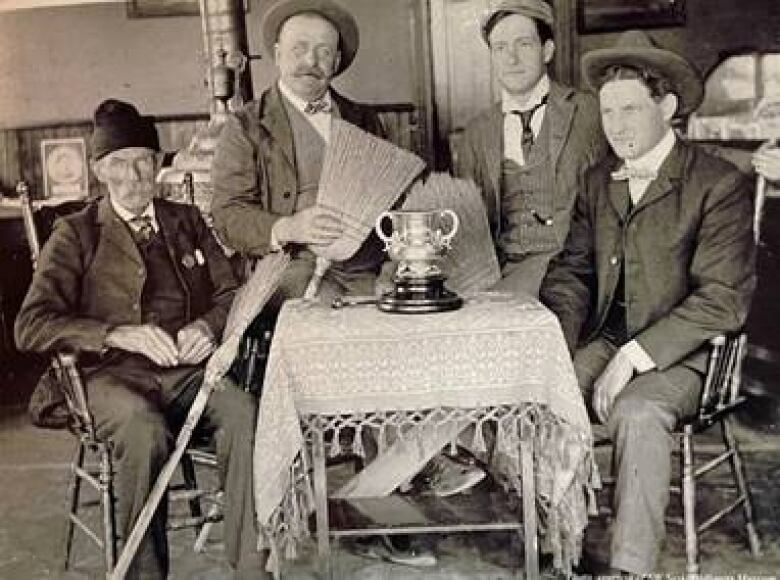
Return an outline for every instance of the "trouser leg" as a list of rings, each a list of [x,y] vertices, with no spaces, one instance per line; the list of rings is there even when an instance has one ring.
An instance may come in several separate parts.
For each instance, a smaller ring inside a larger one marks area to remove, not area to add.
[[[693,370],[683,367],[674,367],[664,372],[652,371],[633,379],[617,399],[606,426],[614,443],[613,469],[616,476],[615,498],[615,514],[611,544],[611,566],[634,573],[653,573],[665,535],[665,514],[668,503],[671,466],[672,431],[679,420],[693,410],[701,385],[701,376]]]
[[[263,563],[257,550],[257,527],[254,504],[253,485],[253,449],[257,403],[255,397],[237,388],[232,382],[224,380],[224,389],[215,391],[211,397],[201,420],[200,428],[204,429],[214,437],[222,487],[225,493],[224,522],[225,546],[226,557],[230,565],[237,570],[251,570],[257,578],[261,573]]]
[[[702,382],[702,374],[679,364],[662,372],[652,371],[635,377],[618,396],[610,413],[606,427],[613,444],[613,472],[616,477],[614,501],[614,517],[611,546],[611,566],[636,573],[649,573],[653,571],[665,534],[665,511],[668,503],[671,461],[672,432],[679,420],[695,411]],[[616,351],[616,347],[602,339],[597,339],[576,352],[574,359],[575,371],[587,405],[591,412],[594,384]]]
[[[529,254],[519,261],[505,263],[502,268],[501,278],[491,290],[515,293],[525,294],[534,298],[538,298],[540,286],[547,270],[551,255],[549,252],[539,254]]]
[[[173,439],[164,417],[156,404],[118,382],[116,378],[108,375],[100,375],[89,380],[87,384],[91,408],[96,425],[98,436],[112,442],[115,474],[114,481],[117,500],[116,507],[119,534],[123,540],[128,537],[137,518],[140,513],[161,469],[173,449]],[[164,497],[154,516],[147,532],[143,538],[128,572],[127,578],[152,579],[166,578],[168,573],[168,548],[166,534],[167,501]]]

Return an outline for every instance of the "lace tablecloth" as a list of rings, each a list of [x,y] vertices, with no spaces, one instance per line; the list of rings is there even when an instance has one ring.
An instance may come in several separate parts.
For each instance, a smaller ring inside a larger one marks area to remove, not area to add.
[[[307,535],[307,516],[312,506],[300,416],[313,414],[349,416],[353,423],[368,413],[375,428],[377,416],[389,416],[403,435],[404,422],[397,413],[436,409],[446,413],[454,409],[475,410],[505,406],[519,411],[498,423],[495,446],[506,456],[505,467],[519,473],[517,448],[521,417],[532,417],[536,433],[535,458],[537,499],[544,543],[566,567],[577,558],[587,517],[586,499],[593,475],[590,425],[563,336],[555,316],[535,300],[487,292],[467,300],[463,308],[454,312],[408,315],[383,313],[370,305],[333,309],[317,302],[287,301],[280,315],[273,341],[258,416],[254,463],[256,508],[261,531],[261,547],[271,548],[271,566],[277,566],[280,554],[294,556],[296,543]],[[482,430],[491,413],[474,412],[474,446],[484,445]]]

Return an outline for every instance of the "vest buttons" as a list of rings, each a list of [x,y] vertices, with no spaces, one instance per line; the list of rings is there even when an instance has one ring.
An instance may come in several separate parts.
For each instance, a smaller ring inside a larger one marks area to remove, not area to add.
[[[609,260],[609,262],[612,266],[616,266],[619,262],[619,260],[617,256],[611,256]]]
[[[283,198],[285,199],[289,199],[291,196],[291,192],[289,191],[285,191],[283,194]]]
[[[137,311],[140,309],[140,305],[137,303],[133,303],[132,305],[132,309],[133,311]]]
[[[138,271],[138,275],[141,277],[143,277],[145,272],[144,268],[139,268]]]

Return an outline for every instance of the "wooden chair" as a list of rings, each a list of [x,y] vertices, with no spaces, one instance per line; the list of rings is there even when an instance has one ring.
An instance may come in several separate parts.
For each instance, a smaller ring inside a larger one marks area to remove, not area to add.
[[[74,531],[77,527],[103,550],[106,570],[110,572],[115,565],[118,539],[115,522],[112,449],[111,445],[97,436],[88,403],[87,393],[82,381],[75,354],[59,352],[52,357],[52,369],[57,387],[63,396],[68,410],[68,426],[79,442],[71,465],[72,478],[69,485],[69,510],[64,553],[64,569],[69,567]],[[180,463],[183,483],[169,486],[169,501],[187,501],[189,505],[189,517],[169,518],[168,529],[196,528],[195,552],[203,550],[213,523],[222,520],[222,491],[200,489],[197,482],[195,464],[217,468],[216,456],[211,449],[191,446],[184,454]],[[37,263],[42,243],[39,228],[48,236],[55,218],[81,208],[85,203],[71,203],[68,208],[50,211],[41,224],[36,218],[27,186],[21,181],[17,187],[33,268]],[[79,514],[81,508],[92,506],[100,504],[102,515],[102,532],[94,531]],[[81,489],[84,481],[100,494],[99,502],[81,501]],[[204,515],[201,501],[210,503],[210,509]]]
[[[732,430],[733,413],[746,400],[740,393],[742,363],[745,354],[747,338],[744,332],[726,336],[718,336],[712,340],[706,375],[698,409],[694,416],[682,422],[675,434],[679,440],[681,478],[679,484],[672,483],[671,494],[680,495],[683,517],[667,517],[667,523],[682,526],[685,532],[686,554],[686,573],[699,574],[699,535],[709,529],[727,515],[738,508],[742,508],[745,521],[745,529],[750,549],[754,557],[760,557],[761,553],[759,538],[753,520],[753,507],[744,467],[744,462]],[[721,509],[705,518],[698,516],[696,506],[696,482],[726,462],[729,462],[734,485],[724,488],[736,493],[736,497]],[[695,452],[694,443],[695,436],[715,426],[720,427],[723,446],[723,451],[705,451]],[[606,439],[598,438],[595,445],[603,446],[611,443]],[[610,515],[611,509],[602,507],[599,513]],[[614,484],[614,478],[603,478],[606,485]]]

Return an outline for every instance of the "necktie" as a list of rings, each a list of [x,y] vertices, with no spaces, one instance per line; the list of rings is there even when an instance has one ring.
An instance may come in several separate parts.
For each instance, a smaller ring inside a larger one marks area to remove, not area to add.
[[[154,231],[150,216],[136,216],[130,219],[129,222],[134,239],[136,243],[146,243],[150,240],[154,233]]]
[[[530,150],[534,142],[534,135],[531,125],[531,121],[535,112],[541,107],[547,103],[547,94],[542,99],[540,103],[529,109],[524,111],[518,110],[511,110],[512,113],[519,116],[522,126],[522,134],[521,143],[524,159],[526,163],[530,154]]]
[[[330,112],[332,107],[330,102],[324,98],[321,98],[307,103],[304,109],[304,113],[311,115],[316,114],[320,112]]]

